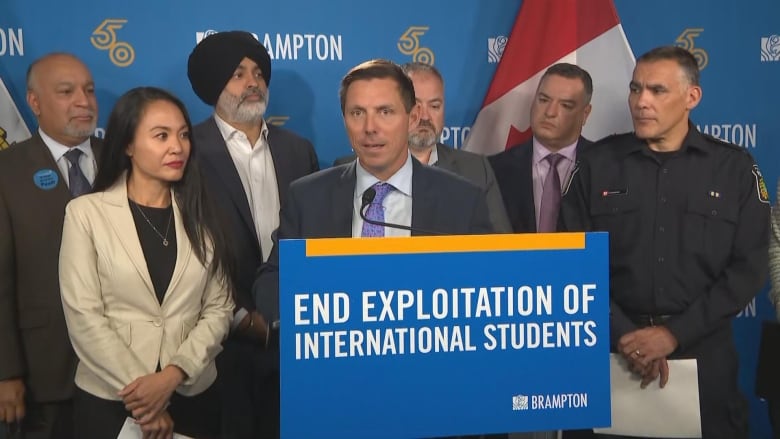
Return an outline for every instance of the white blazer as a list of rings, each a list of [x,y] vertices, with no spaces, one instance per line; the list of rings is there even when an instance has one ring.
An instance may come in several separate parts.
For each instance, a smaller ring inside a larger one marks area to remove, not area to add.
[[[214,361],[228,332],[234,304],[222,281],[213,277],[195,255],[185,232],[179,209],[172,193],[177,249],[175,269],[161,305],[156,297],[127,198],[126,180],[124,176],[107,191],[78,197],[67,205],[60,252],[59,273],[62,300],[70,339],[79,358],[75,381],[78,387],[98,397],[110,400],[119,400],[117,393],[136,378],[156,371],[158,363],[163,367],[172,364],[182,369],[189,376],[176,391],[184,395],[195,395],[207,389],[215,380],[217,373]]]

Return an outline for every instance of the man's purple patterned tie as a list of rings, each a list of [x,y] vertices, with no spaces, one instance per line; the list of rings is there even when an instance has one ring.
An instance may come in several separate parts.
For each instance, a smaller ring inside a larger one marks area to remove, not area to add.
[[[369,205],[365,215],[368,219],[381,222],[384,222],[384,208],[382,205],[384,198],[394,189],[393,186],[388,183],[378,182],[372,186],[375,190],[376,194],[373,200]],[[368,222],[364,221],[361,233],[361,237],[384,237],[384,226],[371,224]]]
[[[561,199],[561,184],[557,166],[559,162],[563,157],[561,154],[553,153],[545,157],[550,166],[549,170],[543,184],[542,197],[540,205],[540,211],[538,232],[555,232],[557,229],[557,222]]]

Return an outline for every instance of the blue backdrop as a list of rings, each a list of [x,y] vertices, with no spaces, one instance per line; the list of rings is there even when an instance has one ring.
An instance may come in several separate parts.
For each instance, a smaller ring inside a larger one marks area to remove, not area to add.
[[[29,127],[35,130],[34,118],[24,102],[25,72],[30,61],[50,51],[70,51],[87,62],[96,81],[102,127],[116,98],[129,88],[141,85],[163,86],[180,96],[187,104],[195,123],[207,117],[211,110],[194,96],[186,76],[186,58],[200,37],[209,32],[237,29],[252,31],[265,43],[274,59],[268,116],[271,122],[281,124],[312,140],[325,168],[334,158],[349,152],[337,98],[338,81],[350,67],[369,58],[384,57],[399,62],[415,60],[433,62],[446,77],[447,115],[444,142],[459,147],[478,111],[497,63],[488,50],[490,39],[508,35],[522,0],[493,0],[482,2],[470,0],[399,0],[386,4],[351,0],[263,2],[236,0],[209,2],[135,0],[131,2],[30,0],[4,0],[0,6],[0,74]],[[637,2],[633,0],[614,0],[633,53],[640,54],[658,45],[680,44],[695,52],[701,61],[704,98],[691,117],[702,130],[748,148],[761,167],[772,193],[780,170],[776,148],[780,135],[771,106],[780,99],[780,92],[772,79],[780,77],[780,3],[775,0],[706,0]],[[764,404],[752,396],[760,320],[774,317],[765,291],[745,310],[735,324],[742,357],[742,385],[751,400],[752,438],[769,437]]]

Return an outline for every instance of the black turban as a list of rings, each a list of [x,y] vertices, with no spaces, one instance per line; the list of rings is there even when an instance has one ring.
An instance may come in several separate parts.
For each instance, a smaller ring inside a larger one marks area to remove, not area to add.
[[[254,60],[261,70],[267,87],[270,82],[271,72],[271,59],[265,47],[250,33],[243,31],[216,32],[204,38],[193,50],[188,59],[188,76],[193,90],[200,99],[210,106],[214,106],[227,83],[244,57]]]

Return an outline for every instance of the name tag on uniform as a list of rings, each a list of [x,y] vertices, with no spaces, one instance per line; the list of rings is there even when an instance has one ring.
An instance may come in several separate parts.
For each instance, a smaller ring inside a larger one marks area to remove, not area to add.
[[[602,197],[606,197],[622,195],[626,195],[629,191],[626,189],[614,189],[612,190],[606,190],[602,191]]]

